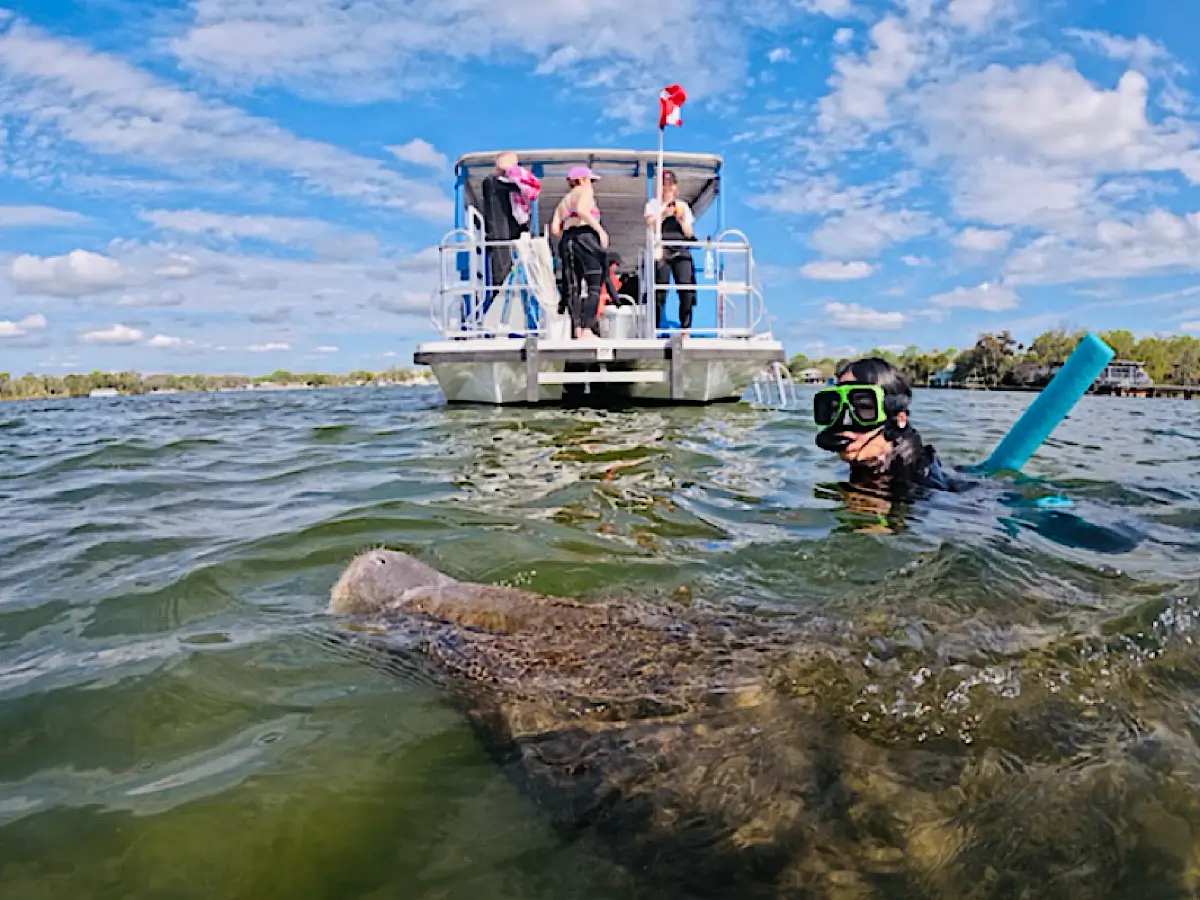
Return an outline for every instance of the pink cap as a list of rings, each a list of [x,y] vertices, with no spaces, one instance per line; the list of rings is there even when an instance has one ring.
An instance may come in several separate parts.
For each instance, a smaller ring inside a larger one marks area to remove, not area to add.
[[[566,176],[568,180],[583,179],[599,180],[600,176],[594,174],[588,166],[575,166],[569,170]]]

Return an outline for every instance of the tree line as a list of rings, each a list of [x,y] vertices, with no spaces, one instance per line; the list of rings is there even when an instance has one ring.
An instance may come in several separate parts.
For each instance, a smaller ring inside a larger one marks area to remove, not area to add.
[[[302,385],[310,387],[329,387],[352,386],[385,382],[404,383],[422,380],[426,374],[421,370],[392,367],[377,373],[359,369],[346,374],[300,373],[278,370],[268,375],[258,376],[187,374],[141,374],[133,371],[74,373],[61,376],[26,374],[16,379],[6,372],[0,372],[0,400],[24,400],[77,397],[85,397],[95,390],[112,389],[124,394],[143,394],[161,391],[196,392],[239,389],[268,384]]]
[[[1045,332],[1026,345],[1015,340],[1009,331],[980,334],[974,346],[961,350],[954,349],[925,351],[913,345],[898,353],[875,348],[862,355],[881,357],[901,368],[916,385],[928,385],[942,372],[951,384],[969,384],[989,387],[1010,386],[1044,386],[1070,355],[1087,332],[1083,330],[1072,332],[1058,329]],[[1115,352],[1114,359],[1141,362],[1149,378],[1157,384],[1187,385],[1200,384],[1200,339],[1186,335],[1157,336],[1138,339],[1129,330],[1104,331],[1098,334]],[[816,359],[797,354],[787,364],[794,378],[807,369],[819,369],[823,377],[832,377],[839,361],[829,357]]]

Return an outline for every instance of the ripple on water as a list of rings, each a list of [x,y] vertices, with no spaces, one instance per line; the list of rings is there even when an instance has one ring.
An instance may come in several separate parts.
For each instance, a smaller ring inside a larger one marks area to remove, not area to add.
[[[0,563],[0,893],[5,897],[157,896],[186,897],[662,897],[649,882],[556,835],[529,799],[510,785],[432,683],[401,654],[378,658],[330,647],[322,614],[330,586],[350,556],[372,545],[401,548],[457,577],[597,600],[622,596],[764,615],[821,643],[796,687],[817,697],[839,739],[814,784],[828,791],[828,816],[847,815],[840,867],[820,875],[818,896],[851,896],[865,884],[891,884],[887,896],[1008,897],[1055,890],[1062,896],[1191,894],[1200,868],[1200,659],[1193,644],[1200,584],[1200,481],[1192,407],[1124,398],[1087,398],[1026,470],[1031,479],[883,513],[838,494],[839,464],[817,450],[808,414],[725,408],[612,411],[445,409],[433,388],[154,397],[9,404],[0,409],[0,513],[6,525]],[[916,422],[949,465],[982,459],[1030,399],[1022,395],[918,391]],[[895,816],[908,823],[899,857],[879,842]],[[1056,869],[1058,850],[1092,846],[1085,865]],[[1038,511],[1032,501],[1054,492],[1073,498],[1071,511]],[[763,757],[763,779],[794,770]]]

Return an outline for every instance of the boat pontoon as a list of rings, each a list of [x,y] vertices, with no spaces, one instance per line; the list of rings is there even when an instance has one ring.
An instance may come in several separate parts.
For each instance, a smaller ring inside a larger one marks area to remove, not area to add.
[[[571,401],[701,403],[739,400],[763,368],[786,361],[783,346],[765,326],[766,313],[749,241],[742,232],[725,227],[722,159],[712,154],[665,153],[664,166],[676,173],[679,197],[692,207],[696,220],[696,241],[690,243],[696,268],[696,301],[691,328],[685,332],[668,318],[677,306],[669,293],[661,322],[655,322],[656,295],[674,290],[673,283],[656,284],[653,261],[660,246],[672,246],[644,224],[644,205],[655,192],[658,151],[600,150],[516,150],[520,163],[541,179],[542,189],[530,213],[530,232],[510,241],[487,240],[483,214],[482,181],[492,173],[497,152],[464,154],[456,163],[455,226],[439,245],[439,282],[431,302],[431,318],[441,339],[417,345],[413,362],[429,366],[448,401],[505,404]],[[601,318],[601,338],[574,339],[569,314],[559,312],[559,283],[548,230],[555,206],[568,189],[566,173],[574,165],[587,165],[601,177],[594,188],[611,250],[619,254],[631,296],[622,296]],[[505,247],[513,256],[512,269],[501,284],[493,284],[488,269],[489,249]],[[699,220],[716,203],[718,223],[715,232],[703,237]]]

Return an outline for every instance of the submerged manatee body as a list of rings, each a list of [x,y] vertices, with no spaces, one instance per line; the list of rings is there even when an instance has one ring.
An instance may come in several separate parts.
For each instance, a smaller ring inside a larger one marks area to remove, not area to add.
[[[662,898],[945,897],[1122,897],[1148,883],[1189,896],[1199,886],[1200,852],[1194,851],[1188,824],[1200,834],[1200,800],[1163,777],[1179,737],[1160,722],[1154,735],[1118,707],[1085,709],[1049,682],[1027,675],[1023,694],[992,690],[982,702],[962,664],[935,673],[920,664],[929,647],[906,651],[872,638],[873,658],[842,625],[793,617],[750,617],[638,602],[587,604],[506,587],[459,582],[400,552],[374,549],[354,558],[332,590],[330,612],[408,632],[489,750],[566,836],[594,842]],[[1156,838],[1174,827],[1174,836],[1159,849]]]

